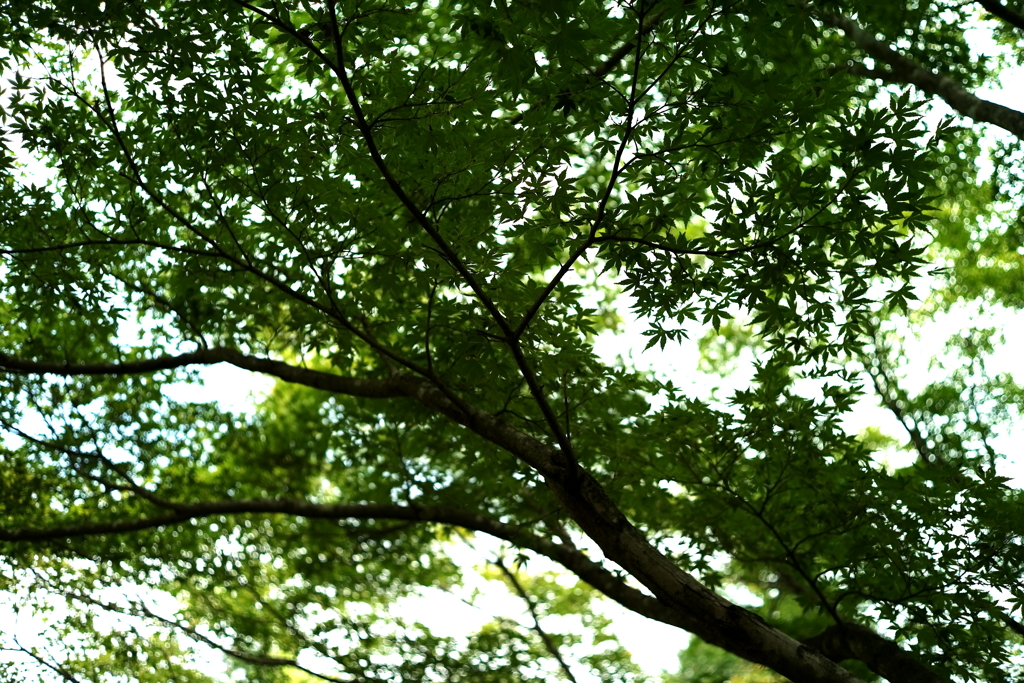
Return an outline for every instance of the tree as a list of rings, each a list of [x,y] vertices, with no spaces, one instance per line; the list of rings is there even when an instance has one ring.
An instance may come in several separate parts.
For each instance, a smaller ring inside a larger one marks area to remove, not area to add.
[[[540,680],[587,670],[601,680],[641,679],[624,651],[613,648],[570,662],[571,634],[548,632],[546,614],[582,614],[601,641],[602,622],[587,614],[597,593],[734,655],[797,682],[1009,680],[1022,631],[1020,494],[998,475],[994,437],[1022,396],[1010,377],[986,375],[987,336],[969,333],[958,341],[967,364],[917,397],[904,388],[893,323],[910,310],[916,275],[949,260],[921,317],[965,301],[1019,308],[1019,295],[1003,274],[1020,269],[1018,220],[985,224],[991,195],[1006,219],[1017,198],[1011,164],[983,183],[971,165],[983,130],[921,123],[927,95],[941,98],[966,117],[1020,134],[1019,115],[970,94],[999,70],[971,53],[962,34],[975,5],[769,2],[449,2],[236,0],[221,2],[16,0],[1,9],[6,95],[2,203],[3,292],[0,502],[3,584],[10,600],[42,610],[65,604],[52,651],[15,642],[21,675],[83,680],[209,680],[190,655],[194,643],[216,648],[249,680]],[[401,597],[460,580],[446,549],[468,535],[492,536],[519,559],[494,565],[532,617],[525,627],[499,620],[463,643],[393,616]],[[594,339],[617,328],[626,305],[644,322],[651,347],[670,348],[705,325],[758,355],[754,382],[724,401],[699,400],[663,376],[596,355]],[[175,398],[170,386],[201,381],[197,368],[224,363],[277,380],[251,415]],[[840,421],[869,386],[905,425],[918,462],[893,472],[872,456],[880,439],[847,435]],[[1014,9],[979,1],[1006,42],[1023,23]],[[546,557],[580,580],[573,586],[527,570],[532,557]],[[737,606],[720,589],[735,583],[765,597],[759,609]],[[996,151],[1012,160],[1016,141]]]

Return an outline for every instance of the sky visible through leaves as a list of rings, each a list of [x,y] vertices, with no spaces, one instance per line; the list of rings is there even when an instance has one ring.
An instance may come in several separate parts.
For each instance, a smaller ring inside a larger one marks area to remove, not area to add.
[[[608,362],[620,357],[624,364],[655,371],[695,397],[719,401],[723,407],[734,390],[744,387],[753,375],[754,358],[748,348],[740,355],[729,373],[719,376],[706,372],[700,361],[700,340],[705,331],[695,326],[688,342],[644,349],[648,340],[640,334],[640,326],[631,322],[625,307],[619,312],[625,322],[619,333],[604,332],[598,339],[595,350]],[[500,613],[519,619],[523,610],[521,601],[503,589],[488,588],[488,580],[466,571],[466,584],[455,594],[437,590],[403,601],[409,619],[423,621],[441,636],[467,634]],[[686,645],[686,635],[681,631],[614,607],[607,612],[613,619],[611,627],[645,670],[653,674],[678,667],[677,652]],[[206,386],[180,385],[164,389],[176,400],[217,401],[223,409],[244,412],[273,385],[271,381],[225,364],[201,370]],[[907,389],[912,392],[931,381],[929,364],[940,354],[947,339],[969,325],[971,313],[967,308],[953,308],[907,338],[911,361],[907,375]],[[1018,317],[993,321],[1005,334],[1005,345],[990,358],[991,370],[1024,379],[1024,358],[1018,350],[1024,348],[1024,318]],[[875,397],[868,395],[844,421],[849,432],[858,433],[872,426],[902,442],[905,436],[890,412],[874,405]],[[1024,110],[1023,70],[1007,69],[1003,75],[1004,89],[983,91],[977,94],[1019,110]],[[1011,446],[1003,450],[1012,456],[1000,464],[1000,474],[1011,478],[1009,486],[1024,487],[1024,455]],[[8,613],[0,605],[0,624],[16,623],[19,631],[29,635],[37,626],[31,620]],[[916,456],[892,450],[877,455],[887,467],[903,467]],[[457,562],[476,563],[487,554],[467,548],[453,550],[452,557]],[[948,113],[943,103],[935,102],[927,121],[933,124]],[[499,544],[476,538],[472,542],[480,548],[498,550]],[[551,568],[539,562],[530,566],[530,572],[541,572]],[[1004,434],[997,437],[1004,440],[1020,439],[1024,434]],[[744,604],[744,596],[734,590],[728,597]],[[797,387],[812,395],[816,389],[811,383]],[[995,50],[993,45],[977,44],[978,51]],[[217,656],[211,656],[211,666],[219,666]],[[919,287],[928,288],[927,278],[921,279]],[[126,328],[127,335],[141,330]],[[628,302],[624,296],[619,303],[624,307]]]
[[[713,376],[700,371],[698,340],[702,332],[696,324],[689,342],[645,349],[648,340],[641,335],[642,326],[630,323],[630,314],[625,308],[628,299],[622,297],[624,326],[618,333],[603,332],[594,347],[609,362],[621,357],[625,363],[659,372],[695,396],[725,398],[752,379],[754,358],[749,352],[742,355],[734,369],[727,376]],[[440,635],[464,635],[478,628],[499,612],[517,616],[523,608],[516,597],[501,589],[487,591],[487,582],[468,571],[466,591],[483,591],[474,607],[462,602],[456,596],[440,591],[407,601],[408,618],[422,620]],[[611,628],[649,674],[678,668],[678,651],[686,645],[686,636],[677,629],[651,621],[608,602],[607,612],[613,619]],[[246,411],[253,399],[273,386],[269,379],[223,364],[203,369],[205,388],[188,385],[173,388],[176,400],[216,400],[226,409]],[[963,308],[938,316],[907,338],[910,361],[905,386],[912,393],[932,381],[930,363],[942,353],[946,340],[972,322],[971,311]],[[993,321],[1005,334],[1005,344],[991,356],[990,369],[1019,378],[1024,377],[1024,317],[1018,315]],[[905,435],[889,411],[877,405],[875,397],[869,394],[844,421],[851,434],[874,426],[901,442]],[[979,90],[980,96],[1020,111],[1024,108],[1024,68],[1007,68],[1002,75],[1003,88]],[[1024,453],[1013,447],[1003,450],[1012,456],[999,463],[1000,475],[1012,478],[1008,486],[1024,487]],[[899,468],[910,464],[916,456],[908,452],[891,450],[877,454],[887,467]],[[932,100],[926,122],[931,126],[952,112],[941,100]],[[972,35],[977,51],[989,54],[999,50],[982,30]],[[475,563],[482,554],[467,550],[452,557],[468,564]],[[992,140],[1007,136],[996,128],[988,133]],[[742,604],[745,596],[736,590],[729,596]],[[1021,438],[1022,432],[998,437],[1008,441]],[[924,277],[919,284],[922,299],[929,284]],[[984,170],[987,159],[978,160]]]

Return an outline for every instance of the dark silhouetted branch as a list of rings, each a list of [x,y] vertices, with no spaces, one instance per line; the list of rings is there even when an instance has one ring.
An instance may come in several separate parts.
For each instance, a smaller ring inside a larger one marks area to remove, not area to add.
[[[1024,113],[978,97],[952,79],[921,66],[865,30],[848,16],[816,10],[815,16],[825,23],[840,29],[861,49],[878,62],[887,65],[889,70],[882,78],[887,81],[913,86],[930,95],[940,98],[960,114],[976,121],[990,123],[1006,130],[1019,138],[1024,139]]]

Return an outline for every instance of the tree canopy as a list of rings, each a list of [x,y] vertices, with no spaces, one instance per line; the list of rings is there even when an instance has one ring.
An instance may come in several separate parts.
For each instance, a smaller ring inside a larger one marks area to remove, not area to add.
[[[977,96],[1021,57],[1024,2],[751,0],[115,0],[12,0],[0,6],[3,141],[0,190],[0,586],[5,604],[45,619],[50,631],[29,641],[15,630],[1,635],[9,681],[435,681],[646,680],[596,607],[602,599],[694,635],[675,682],[1010,681],[1021,675],[1024,551],[1021,491],[1000,475],[1024,392],[997,362],[1001,324],[1024,307],[1020,161],[1024,114]],[[401,601],[431,588],[455,589],[472,568],[452,558],[453,547],[485,537],[495,540],[480,570],[523,602],[524,621],[497,618],[466,638],[439,635],[402,614]],[[686,381],[596,349],[628,320],[663,354],[699,353],[706,383],[752,362],[751,378],[739,390],[700,395]],[[228,364],[274,381],[247,412],[182,396],[211,365]],[[914,337],[957,311],[973,321],[950,339],[921,388],[907,378]],[[881,404],[904,433],[849,432],[843,421],[856,405]],[[219,670],[196,653],[213,651],[225,659]]]

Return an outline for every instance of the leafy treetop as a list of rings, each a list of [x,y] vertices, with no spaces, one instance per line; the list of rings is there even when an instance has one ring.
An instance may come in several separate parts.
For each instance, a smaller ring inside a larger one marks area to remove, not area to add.
[[[967,298],[1019,305],[1013,289],[991,274],[992,260],[1019,269],[1011,232],[974,233],[990,191],[956,150],[977,149],[979,131],[922,125],[923,93],[943,98],[958,112],[1020,135],[1017,119],[968,92],[995,74],[963,42],[973,5],[772,2],[274,0],[182,1],[14,0],[0,8],[0,62],[7,77],[0,191],[2,442],[0,466],[0,585],[12,601],[43,611],[64,605],[50,648],[11,637],[18,677],[206,681],[219,674],[195,663],[197,647],[219,650],[243,680],[457,681],[644,678],[592,609],[599,594],[764,668],[722,660],[714,670],[807,682],[986,680],[1008,680],[1021,631],[1019,492],[1006,488],[988,439],[1022,395],[1010,379],[988,382],[983,339],[965,336],[963,356],[977,361],[971,396],[939,382],[918,400],[902,389],[889,322],[910,311],[915,277],[927,262],[954,263],[933,309]],[[700,400],[662,376],[598,356],[594,339],[615,332],[626,305],[643,322],[650,346],[670,351],[703,324],[758,354],[754,381],[725,402]],[[456,588],[464,570],[447,552],[472,534],[497,538],[518,561],[494,558],[490,574],[524,602],[523,623],[499,618],[463,641],[402,619],[398,601],[427,587]],[[866,385],[901,419],[920,458],[912,468],[888,472],[840,423]],[[250,414],[175,398],[169,387],[201,381],[199,368],[224,362],[278,381]],[[765,600],[750,610],[724,598],[725,585],[745,585]],[[572,582],[528,569],[536,555],[560,564]],[[1013,37],[1015,9],[980,1]],[[575,614],[578,629],[550,627]]]

